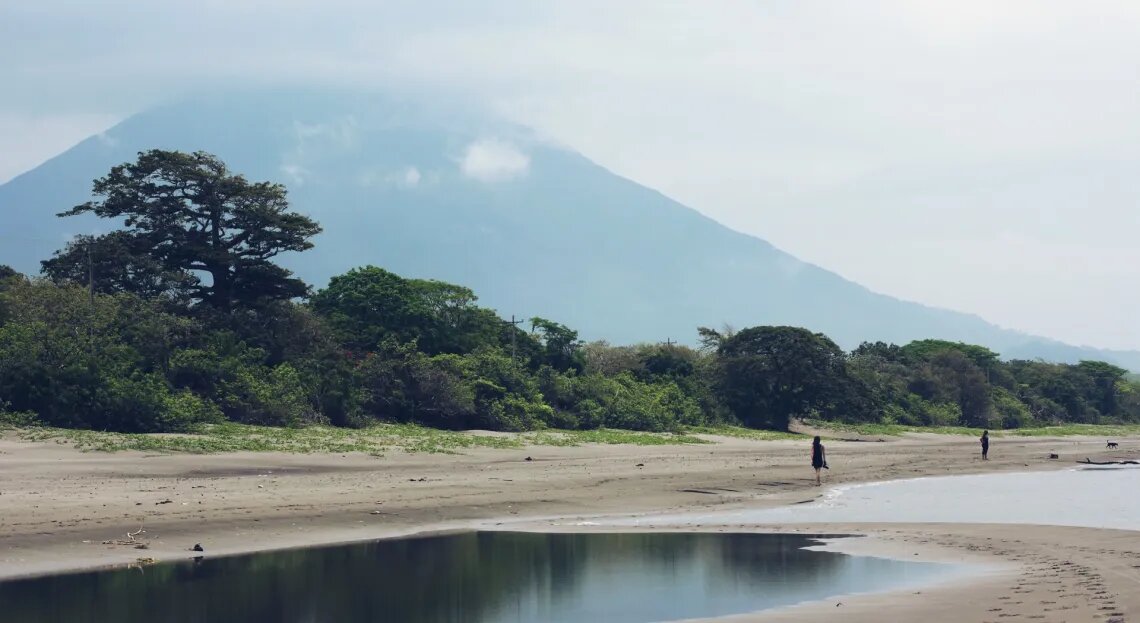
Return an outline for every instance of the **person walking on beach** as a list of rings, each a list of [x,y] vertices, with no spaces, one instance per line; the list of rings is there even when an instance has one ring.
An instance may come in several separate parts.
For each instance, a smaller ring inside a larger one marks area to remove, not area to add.
[[[983,432],[983,434],[980,439],[983,460],[988,460],[988,453],[989,443],[988,430]]]
[[[817,486],[821,486],[821,469],[828,467],[826,461],[825,450],[822,444],[819,436],[815,436],[812,445],[811,464],[815,471]]]

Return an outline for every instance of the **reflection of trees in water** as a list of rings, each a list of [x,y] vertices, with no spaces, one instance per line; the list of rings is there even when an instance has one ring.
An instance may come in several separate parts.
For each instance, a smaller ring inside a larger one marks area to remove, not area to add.
[[[773,582],[777,581],[803,583],[810,580],[823,579],[827,576],[841,572],[844,564],[851,557],[831,552],[808,551],[801,548],[815,542],[796,535],[735,535],[734,539],[710,541],[706,545],[717,549],[722,564],[720,568],[722,573],[740,579],[749,579],[761,582]]]
[[[711,571],[708,582],[804,581],[839,570],[847,556],[799,550],[809,541],[797,536],[689,534],[568,534],[470,533],[389,541],[307,550],[296,550],[119,571],[61,576],[0,584],[3,620],[23,623],[34,621],[119,621],[244,621],[255,622],[348,621],[479,621],[497,612],[510,613],[522,603],[555,602],[578,594],[586,570],[625,574],[682,570],[698,564]]]

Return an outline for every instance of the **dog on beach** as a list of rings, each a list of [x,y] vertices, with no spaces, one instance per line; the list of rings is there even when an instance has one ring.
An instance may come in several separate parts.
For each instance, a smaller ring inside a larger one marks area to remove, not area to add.
[[[1110,449],[1114,449],[1118,448],[1118,443],[1116,442],[1111,441],[1107,441],[1106,448]]]

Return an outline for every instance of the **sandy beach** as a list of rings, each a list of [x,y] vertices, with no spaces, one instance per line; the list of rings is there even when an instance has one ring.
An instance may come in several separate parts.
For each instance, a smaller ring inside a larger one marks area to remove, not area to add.
[[[1006,438],[994,440],[990,461],[981,461],[972,438],[916,434],[880,442],[875,438],[828,442],[829,469],[823,489],[815,487],[804,442],[714,438],[715,444],[691,446],[602,445],[466,451],[457,455],[391,453],[385,456],[242,453],[218,455],[154,455],[135,452],[81,453],[62,443],[21,441],[11,434],[0,440],[0,578],[133,562],[145,557],[165,561],[187,558],[197,542],[211,555],[341,542],[435,530],[529,526],[538,530],[588,517],[771,507],[814,500],[830,485],[940,475],[1060,469],[1084,459],[1134,458],[1140,440],[1126,440],[1119,450],[1106,450],[1102,438]],[[839,546],[899,558],[984,563],[985,573],[925,590],[841,598],[765,613],[720,619],[730,621],[1134,621],[1140,613],[1140,532],[1041,526],[958,524],[804,524],[739,528],[748,530],[870,534]]]

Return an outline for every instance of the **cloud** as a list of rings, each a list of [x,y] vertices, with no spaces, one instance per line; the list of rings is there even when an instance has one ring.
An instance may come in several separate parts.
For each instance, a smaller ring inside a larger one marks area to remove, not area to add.
[[[1132,0],[888,0],[797,2],[613,0],[423,0],[414,3],[385,0],[103,0],[4,0],[0,4],[0,180],[32,166],[129,114],[181,93],[237,86],[276,84],[441,93],[435,100],[487,105],[627,177],[660,190],[739,230],[766,238],[781,249],[891,295],[965,309],[1022,329],[1044,321],[1052,336],[1099,345],[1140,347],[1140,328],[1122,339],[1108,310],[1140,308],[1140,290],[1118,287],[1116,268],[1083,262],[1084,284],[1038,282],[1030,267],[1056,266],[1056,249],[1122,248],[1118,266],[1140,266],[1140,221],[1133,208],[1140,199],[1140,179],[1131,172],[1140,156],[1135,68],[1140,62],[1140,4]],[[351,121],[308,119],[296,129],[297,151],[281,157],[298,177],[335,149],[353,149]],[[485,181],[516,179],[530,170],[524,150],[483,140],[452,153],[462,174]],[[1030,282],[1064,301],[1097,300],[1079,310],[1044,304],[1012,285]],[[371,184],[413,185],[399,159],[367,178]],[[1016,248],[996,241],[1012,231],[1040,244]],[[429,185],[441,169],[422,169],[414,187]],[[986,259],[982,266],[959,260],[972,252]],[[500,130],[483,128],[481,136],[505,136]],[[1018,267],[1001,274],[988,266]],[[263,27],[270,8],[274,27]]]
[[[105,134],[105,130],[115,123],[116,117],[102,114],[43,114],[16,112],[6,112],[0,109],[0,184],[28,170],[37,164],[57,155],[83,139],[95,134],[106,144],[113,140]]]
[[[497,139],[482,139],[468,144],[460,163],[460,169],[465,176],[486,183],[492,183],[506,181],[527,175],[531,158],[511,143]]]
[[[359,135],[358,122],[354,116],[350,115],[320,123],[307,123],[299,121],[294,121],[294,133],[296,137],[298,150],[304,150],[307,146],[317,145],[343,149],[349,149],[355,146]]]
[[[425,177],[417,166],[408,166],[402,169],[394,171],[385,167],[367,168],[362,170],[357,177],[358,184],[363,187],[380,187],[408,189],[418,188]],[[432,181],[431,177],[427,181]]]
[[[306,178],[310,172],[300,165],[293,163],[281,164],[280,169],[282,173],[287,179],[289,183],[296,186],[300,186],[304,184]]]
[[[418,186],[419,183],[422,177],[420,171],[415,167],[408,167],[404,172],[402,181],[404,186],[410,188]]]

